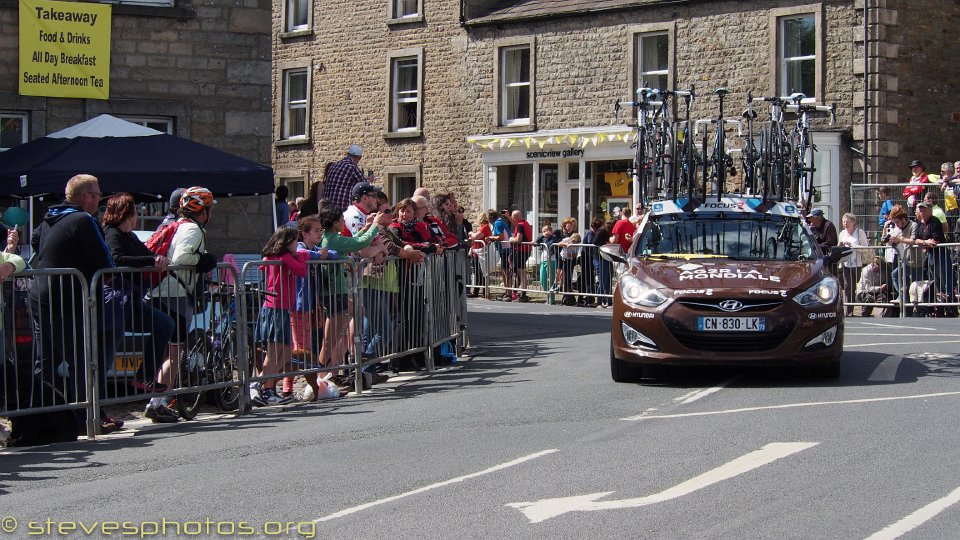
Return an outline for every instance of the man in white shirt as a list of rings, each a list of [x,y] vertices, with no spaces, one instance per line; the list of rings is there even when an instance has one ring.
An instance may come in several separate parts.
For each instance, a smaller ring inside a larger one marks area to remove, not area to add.
[[[383,190],[378,187],[365,182],[356,184],[353,188],[351,199],[354,203],[344,211],[344,218],[346,229],[350,231],[350,236],[356,235],[366,226],[367,216],[375,212],[378,204],[378,199],[377,194]]]

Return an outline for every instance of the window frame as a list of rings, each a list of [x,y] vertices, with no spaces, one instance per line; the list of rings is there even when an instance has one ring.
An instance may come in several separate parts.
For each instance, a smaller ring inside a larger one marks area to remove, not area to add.
[[[24,144],[30,140],[30,114],[24,111],[4,110],[0,110],[0,120],[4,120],[7,118],[19,118],[21,121],[22,131],[20,144]],[[4,152],[16,146],[8,147],[0,146],[0,152]]]
[[[156,129],[170,135],[176,135],[176,117],[145,115],[117,115],[118,118],[145,127]],[[161,122],[167,125],[167,130],[160,130],[155,127],[147,125],[149,123],[161,123]]]
[[[633,33],[634,61],[632,64],[634,81],[634,87],[639,88],[644,84],[644,80],[652,76],[658,78],[664,76],[666,77],[666,87],[662,89],[672,89],[672,67],[673,63],[671,55],[673,48],[671,42],[671,34],[667,29],[662,30]],[[666,37],[667,45],[667,65],[662,69],[648,70],[644,71],[643,62],[644,58],[643,41],[648,38],[662,37]]]
[[[499,40],[495,43],[494,76],[495,98],[495,132],[528,131],[536,129],[536,42],[534,38],[514,38]],[[529,56],[529,70],[527,81],[505,82],[505,71],[508,67],[507,60],[507,54],[521,49],[526,49]],[[508,91],[512,88],[520,88],[524,86],[528,88],[527,107],[527,117],[508,118],[507,106],[509,106]]]
[[[415,3],[415,9],[413,12],[401,15],[399,12],[400,3],[409,0],[388,0],[388,24],[406,23],[413,22],[421,22],[423,19],[423,0],[413,0]]]
[[[312,63],[308,61],[282,63],[277,66],[278,79],[278,96],[276,132],[276,144],[300,144],[309,143],[311,139],[312,93]],[[291,136],[288,130],[290,126],[289,115],[293,108],[289,107],[288,100],[289,81],[290,75],[304,73],[306,77],[305,100],[298,100],[296,109],[305,109],[304,126],[304,134]]]
[[[282,38],[287,38],[313,34],[313,0],[281,0],[282,10],[282,17],[281,19],[282,29],[279,35]],[[290,3],[304,3],[307,5],[306,14],[306,20],[301,24],[295,26],[291,26],[292,18],[291,20]]]
[[[807,96],[803,103],[811,103],[824,100],[824,73],[823,69],[824,47],[824,24],[822,3],[770,10],[770,56],[774,62],[771,88],[772,94],[780,96],[789,95],[786,85],[786,64],[788,60],[784,56],[784,25],[786,21],[803,17],[812,17],[814,25],[814,78],[813,85],[815,96]],[[804,59],[809,60],[809,55],[804,57],[795,57],[790,60],[797,61]]]
[[[410,138],[422,136],[424,107],[423,95],[424,69],[424,48],[411,48],[388,52],[386,68],[388,75],[386,79],[386,110],[384,132],[384,136],[388,138]],[[414,101],[416,105],[416,124],[412,127],[398,127],[398,120],[401,103],[397,97],[398,71],[401,62],[407,62],[415,60],[416,80],[416,97]]]
[[[394,205],[401,200],[398,196],[398,190],[397,181],[401,178],[414,178],[414,189],[422,185],[422,171],[420,165],[401,165],[399,166],[388,166],[384,168],[384,173],[387,180],[386,187],[389,201]]]

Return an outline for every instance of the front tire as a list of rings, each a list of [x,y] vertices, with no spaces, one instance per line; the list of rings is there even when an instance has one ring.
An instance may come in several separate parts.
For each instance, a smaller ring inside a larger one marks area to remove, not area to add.
[[[642,377],[643,370],[641,366],[635,365],[619,359],[615,356],[612,344],[610,345],[610,362],[611,376],[614,381],[620,383],[634,383],[639,381]]]

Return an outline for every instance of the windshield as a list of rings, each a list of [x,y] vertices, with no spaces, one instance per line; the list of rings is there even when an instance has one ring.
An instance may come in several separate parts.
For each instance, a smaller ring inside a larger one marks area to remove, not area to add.
[[[706,214],[698,213],[694,215],[686,214],[669,214],[650,217],[636,246],[638,257],[720,257],[738,260],[775,261],[794,261],[810,259],[816,255],[814,244],[798,219],[764,214]]]

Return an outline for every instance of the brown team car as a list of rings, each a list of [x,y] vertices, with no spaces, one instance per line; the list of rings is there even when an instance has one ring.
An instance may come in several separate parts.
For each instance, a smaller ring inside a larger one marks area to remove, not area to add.
[[[800,216],[794,203],[769,203],[751,197],[727,197],[703,203],[685,200],[655,202],[639,228],[629,252],[623,255],[616,246],[604,246],[603,258],[626,265],[615,286],[610,358],[612,378],[618,382],[635,381],[644,375],[644,367],[660,365],[767,365],[806,366],[825,376],[837,376],[842,355],[844,315],[838,280],[828,272],[828,267],[850,250],[836,248],[824,256]]]

